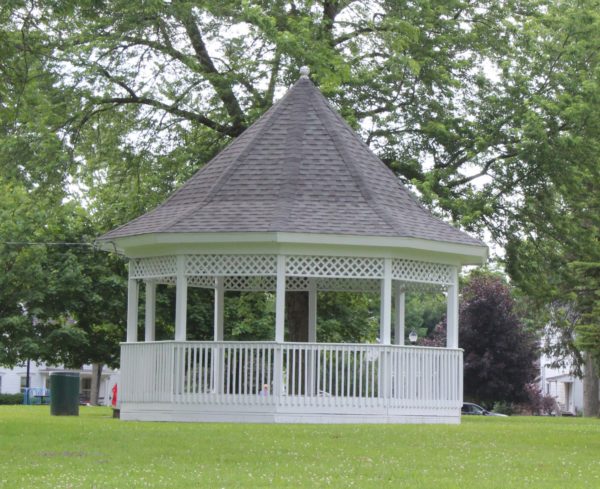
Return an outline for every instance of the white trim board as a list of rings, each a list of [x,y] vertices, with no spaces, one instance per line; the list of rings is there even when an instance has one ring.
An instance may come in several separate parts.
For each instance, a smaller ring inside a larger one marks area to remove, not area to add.
[[[158,256],[172,254],[217,253],[249,253],[318,254],[344,256],[374,256],[397,257],[432,260],[459,265],[481,265],[488,259],[488,246],[481,246],[452,243],[414,238],[298,233],[274,233],[156,233],[120,238],[110,241],[98,241],[99,246],[105,251],[114,251],[132,257]]]

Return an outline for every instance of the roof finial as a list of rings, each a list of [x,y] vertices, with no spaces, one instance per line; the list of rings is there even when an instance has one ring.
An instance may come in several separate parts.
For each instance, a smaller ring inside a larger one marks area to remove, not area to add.
[[[311,69],[307,66],[302,66],[299,71],[300,71],[301,78],[309,78],[310,70]]]

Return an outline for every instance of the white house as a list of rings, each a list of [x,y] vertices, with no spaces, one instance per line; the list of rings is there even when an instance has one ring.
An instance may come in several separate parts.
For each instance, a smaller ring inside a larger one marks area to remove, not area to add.
[[[27,370],[26,365],[11,368],[0,367],[0,394],[12,394],[21,392],[25,389],[27,376]],[[54,372],[65,370],[63,366],[48,366],[43,363],[30,362],[29,385],[32,388],[48,389],[50,385],[49,377]],[[113,387],[118,381],[119,375],[118,371],[104,367],[101,375],[101,379],[99,391],[99,400],[101,404],[110,405],[110,396]],[[80,375],[80,398],[84,401],[89,400],[90,396],[92,376],[92,369],[91,365],[86,365],[79,371]]]
[[[540,362],[540,387],[544,395],[548,395],[555,398],[562,413],[575,415],[583,411],[583,384],[582,380],[571,373],[571,369],[568,366],[564,367],[555,368],[547,366],[554,360],[542,354]]]
[[[303,69],[301,78],[276,104],[158,208],[100,237],[97,242],[106,250],[119,252],[129,258],[127,341],[121,347],[121,420],[148,420],[340,423],[459,423],[462,400],[462,351],[458,347],[458,274],[463,265],[480,265],[488,258],[485,244],[433,216],[420,204],[322,96]],[[381,295],[380,344],[318,343],[317,291],[349,291],[375,293]],[[225,342],[224,303],[228,291],[272,291],[276,299],[276,317],[271,341]],[[445,348],[404,346],[405,291],[415,289],[445,292],[447,299],[447,335]],[[188,286],[214,290],[214,341],[194,341],[187,333]],[[155,299],[157,287],[176,287],[173,341],[155,341]],[[305,342],[286,341],[286,291],[306,296]],[[144,342],[138,340],[139,285],[145,289]]]

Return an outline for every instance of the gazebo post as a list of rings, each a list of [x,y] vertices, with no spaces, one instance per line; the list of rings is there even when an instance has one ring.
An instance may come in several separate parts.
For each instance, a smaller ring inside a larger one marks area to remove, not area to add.
[[[214,341],[224,341],[224,277],[219,276],[215,278],[214,301]]]
[[[285,304],[286,282],[286,259],[285,255],[277,255],[276,276],[276,313],[275,336],[276,348],[274,361],[273,384],[273,394],[278,397],[281,393],[282,379],[283,372],[282,370],[283,364],[283,349],[281,344],[284,342],[285,326]]]
[[[381,283],[381,299],[380,322],[380,343],[386,345],[391,344],[391,301],[392,297],[391,258],[384,258],[384,274]]]
[[[395,291],[395,325],[394,344],[399,345],[404,345],[405,333],[405,294],[404,289],[403,291],[399,284]]]
[[[185,256],[180,255],[177,256],[176,291],[176,301],[175,324],[175,341],[186,341],[187,301],[187,278],[185,274]]]
[[[381,304],[380,327],[380,343],[383,345],[391,345],[391,317],[392,295],[392,258],[384,258],[384,270],[383,277],[381,281]],[[380,355],[379,366],[379,397],[386,399],[389,397],[390,377],[390,371],[391,360],[389,351],[385,351]]]
[[[215,277],[214,302],[214,342],[220,342],[224,340],[224,277],[222,276]],[[213,390],[218,393],[223,393],[223,380],[224,368],[223,359],[221,355],[221,348],[217,346],[213,349],[212,362],[214,362],[212,368],[214,379]]]
[[[315,278],[309,278],[308,283],[308,343],[316,343],[317,339],[316,333],[317,317],[317,287]]]
[[[285,309],[286,278],[285,273],[285,255],[278,255],[277,258],[276,295],[276,313],[275,336],[275,342],[280,343],[284,342]]]
[[[316,325],[317,327],[317,287],[316,278],[308,278],[308,343],[317,343]],[[306,391],[310,396],[315,395],[316,391],[315,384],[315,360],[316,358],[315,351],[311,349],[308,351],[307,364],[308,383]]]
[[[145,341],[150,342],[155,341],[155,321],[156,299],[156,281],[152,280],[146,280],[145,285]]]
[[[458,272],[456,267],[452,267],[452,284],[448,286],[447,293],[447,335],[446,344],[447,348],[458,348]]]
[[[138,325],[139,287],[138,280],[129,278],[128,283],[128,294],[127,317],[127,342],[137,342],[138,338],[138,334],[137,329]]]

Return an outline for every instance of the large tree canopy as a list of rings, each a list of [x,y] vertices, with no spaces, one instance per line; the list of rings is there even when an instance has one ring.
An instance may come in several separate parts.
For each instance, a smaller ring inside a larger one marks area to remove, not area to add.
[[[594,194],[598,182],[599,0],[422,1],[382,0],[163,1],[85,0],[13,0],[0,4],[0,183],[15,196],[2,199],[0,213],[27,216],[28,226],[3,227],[0,241],[55,241],[52,233],[41,234],[34,222],[70,222],[69,240],[85,241],[152,208],[262,114],[297,79],[299,66],[309,65],[312,79],[372,148],[431,208],[471,231],[485,233],[506,249],[510,274],[528,291],[536,280],[541,304],[554,300],[565,282],[582,288],[598,255],[597,226],[589,216],[594,212],[584,195]],[[74,257],[83,275],[102,277],[123,294],[110,262],[90,261],[83,253],[61,252]],[[60,276],[52,266],[71,262],[44,258],[47,249],[23,249],[30,275],[38,263],[48,278]],[[16,318],[33,300],[26,287],[17,286],[0,307]],[[245,337],[251,324],[262,332],[262,321],[246,321],[232,308],[233,330]],[[92,315],[86,330],[120,324],[116,317]],[[571,301],[589,326],[594,309],[588,301]],[[62,295],[47,295],[66,312],[75,308],[66,289]],[[2,261],[13,271],[17,258],[14,248],[1,247]],[[579,274],[549,273],[580,261]],[[201,308],[192,321],[200,333],[207,330]],[[240,298],[238,305],[251,311],[262,301]],[[86,215],[76,223],[69,220],[70,204]],[[96,304],[94,296],[85,297],[80,304]],[[159,321],[166,332],[170,326],[167,316]],[[365,311],[372,306],[357,302]]]
[[[428,202],[434,203],[471,229],[495,224],[491,218],[501,195],[506,206],[519,171],[526,130],[513,127],[524,123],[527,109],[518,99],[523,88],[512,80],[519,55],[514,44],[518,29],[544,9],[524,2],[495,2],[311,1],[240,2],[236,1],[196,2],[178,0],[170,2],[82,1],[57,0],[38,4],[35,0],[4,7],[6,23],[21,34],[19,47],[35,54],[48,72],[59,79],[59,89],[72,97],[58,101],[70,112],[64,124],[76,161],[85,162],[72,177],[88,187],[90,204],[107,228],[155,204],[231,139],[249,126],[298,75],[298,68],[307,63],[312,69],[312,79],[401,178],[414,184]],[[507,78],[497,82],[495,73],[504,70]],[[491,191],[502,185],[502,193]]]
[[[536,97],[528,104],[535,104],[536,112],[532,118],[538,128],[528,136],[530,141],[529,166],[545,169],[535,182],[524,187],[513,221],[507,228],[506,251],[507,270],[531,301],[533,314],[544,319],[551,333],[550,347],[560,360],[567,355],[574,359],[575,373],[579,373],[584,360],[583,350],[589,352],[600,363],[600,202],[600,120],[600,12],[597,2],[558,2],[533,27],[522,34],[532,48],[520,58],[519,69],[528,83],[535,79]],[[595,405],[584,411],[596,414],[598,398],[595,394]],[[555,131],[546,130],[551,125]]]

